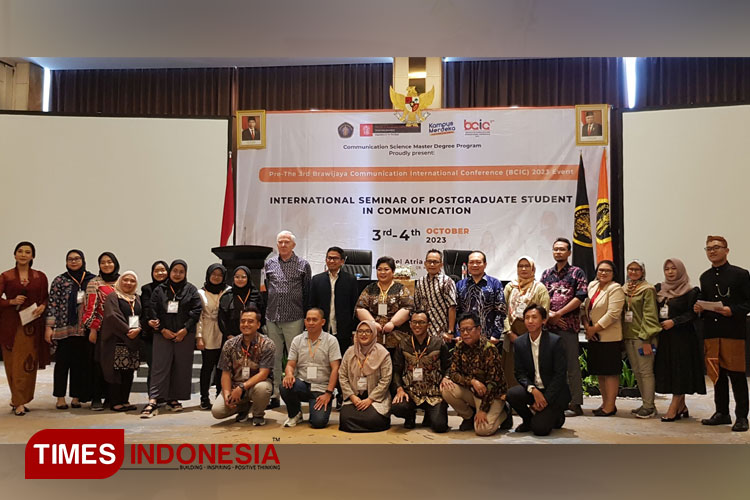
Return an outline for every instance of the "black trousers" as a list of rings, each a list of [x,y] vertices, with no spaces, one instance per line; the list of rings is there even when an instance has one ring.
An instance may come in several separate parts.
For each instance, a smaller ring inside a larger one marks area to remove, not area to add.
[[[437,433],[443,433],[449,431],[447,409],[449,405],[444,401],[433,406],[426,402],[417,405],[410,399],[407,401],[403,401],[399,403],[392,405],[391,411],[394,416],[407,420],[416,418],[417,409],[422,409],[425,413],[424,419],[429,421],[431,429]]]
[[[118,405],[124,405],[129,402],[129,398],[132,386],[134,375],[134,370],[117,370],[117,372],[120,376],[120,383],[115,384],[110,382],[108,385],[109,401],[110,407]]]
[[[202,362],[200,373],[200,393],[201,399],[208,399],[211,385],[216,386],[217,398],[220,393],[220,372],[217,367],[221,353],[221,349],[205,349],[201,350]],[[216,368],[216,374],[213,373]]]
[[[145,361],[148,367],[147,378],[147,387],[150,388],[151,370],[152,363],[153,341],[151,336],[147,340],[145,339],[141,342],[139,346],[139,350],[140,360]]]
[[[746,376],[743,372],[730,371],[720,367],[717,381],[714,386],[716,412],[729,416],[729,381],[731,381],[735,402],[735,413],[737,418],[747,418],[749,406],[748,399],[748,388]]]
[[[53,396],[58,397],[65,397],[68,389],[68,376],[70,377],[69,394],[72,398],[85,399],[87,395],[86,369],[87,365],[87,347],[88,341],[86,337],[82,336],[76,336],[57,340],[56,360],[54,370]]]
[[[80,400],[83,402],[92,401],[90,402],[100,401],[106,396],[107,388],[99,362],[95,360],[95,344],[91,344],[87,339],[86,346],[87,353],[86,368],[86,389],[84,399]]]
[[[390,426],[390,417],[384,416],[380,414],[371,406],[363,411],[358,410],[353,404],[346,404],[340,409],[339,420],[339,431],[356,433],[369,432],[378,432],[387,430]]]
[[[509,389],[507,395],[507,400],[518,415],[522,418],[524,422],[529,424],[533,433],[539,436],[545,436],[549,434],[553,428],[560,428],[564,422],[565,418],[564,413],[564,408],[548,402],[548,406],[534,415],[529,406],[534,404],[534,397],[523,386],[519,385]]]

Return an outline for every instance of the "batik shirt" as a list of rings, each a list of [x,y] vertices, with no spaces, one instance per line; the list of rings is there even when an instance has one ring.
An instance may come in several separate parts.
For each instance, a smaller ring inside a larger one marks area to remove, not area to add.
[[[443,399],[441,395],[440,383],[447,374],[450,364],[450,352],[441,337],[426,336],[424,344],[420,344],[412,334],[410,337],[403,340],[393,354],[393,379],[396,388],[402,388],[416,405],[426,402],[431,406],[441,403]],[[422,380],[415,380],[414,373],[415,368],[422,368]]]
[[[501,362],[501,356],[496,346],[487,340],[480,338],[478,342],[470,346],[463,342],[459,342],[454,350],[448,377],[454,382],[473,391],[471,380],[475,379],[484,384],[487,389],[481,400],[480,410],[485,412],[489,411],[493,401],[505,394],[507,390]]]
[[[456,286],[452,279],[442,273],[438,273],[435,277],[428,275],[418,280],[415,284],[415,310],[422,310],[428,313],[430,324],[428,328],[428,335],[442,337],[442,334],[449,331],[448,316],[449,308],[457,306],[457,295]]]
[[[239,386],[259,372],[263,368],[269,369],[268,379],[273,385],[273,378],[274,356],[276,348],[274,342],[266,336],[261,334],[256,334],[256,337],[247,348],[243,342],[243,335],[238,335],[230,339],[224,344],[218,364],[219,370],[231,372],[232,377],[232,388]],[[250,368],[248,376],[243,376],[243,369],[246,366]]]
[[[500,280],[485,274],[477,284],[471,276],[460,280],[457,285],[458,302],[457,309],[457,317],[463,313],[473,311],[478,314],[481,323],[482,335],[488,338],[500,339],[503,333],[506,308],[503,285]],[[457,321],[455,334],[460,335],[458,331],[459,326]]]
[[[541,281],[548,290],[550,298],[550,311],[559,311],[576,297],[583,302],[587,297],[588,286],[586,276],[582,269],[566,263],[562,270],[558,272],[556,266],[546,270],[542,274]],[[580,328],[579,307],[562,316],[558,325],[550,325],[551,331],[560,331],[577,332]]]

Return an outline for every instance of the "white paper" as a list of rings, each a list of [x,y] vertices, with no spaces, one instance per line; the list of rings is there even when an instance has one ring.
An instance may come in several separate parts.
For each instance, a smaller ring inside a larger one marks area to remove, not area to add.
[[[699,300],[696,303],[701,306],[705,310],[712,311],[716,312],[724,307],[724,304],[720,301],[713,301],[715,302]]]
[[[33,315],[34,310],[38,307],[35,303],[30,306],[26,308],[19,311],[19,315],[21,320],[21,325],[25,325],[29,323],[35,319]]]

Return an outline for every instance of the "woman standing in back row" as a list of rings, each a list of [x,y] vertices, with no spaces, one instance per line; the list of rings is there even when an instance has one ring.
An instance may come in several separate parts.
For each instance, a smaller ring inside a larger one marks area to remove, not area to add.
[[[207,270],[204,285],[198,292],[202,301],[203,307],[197,326],[196,337],[196,348],[201,351],[202,361],[200,376],[200,409],[205,410],[210,410],[212,406],[209,397],[209,390],[211,385],[216,386],[216,398],[220,393],[220,371],[216,372],[222,346],[222,334],[218,325],[219,304],[222,296],[229,288],[225,283],[226,269],[223,265],[217,263],[209,266]]]
[[[16,266],[0,274],[0,341],[6,374],[11,394],[11,406],[15,415],[22,416],[29,411],[26,406],[34,397],[37,369],[44,368],[50,361],[50,353],[48,344],[44,342],[44,321],[42,317],[48,302],[48,282],[45,274],[32,268],[35,249],[32,243],[25,241],[16,245],[14,252]],[[25,314],[31,311],[30,322],[22,324],[21,313]]]

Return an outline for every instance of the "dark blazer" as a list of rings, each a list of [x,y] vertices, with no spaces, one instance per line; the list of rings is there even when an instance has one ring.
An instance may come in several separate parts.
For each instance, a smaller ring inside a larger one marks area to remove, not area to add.
[[[548,404],[554,404],[561,408],[567,408],[571,400],[571,396],[567,382],[567,364],[565,350],[562,340],[559,336],[543,330],[540,342],[539,355],[539,366],[544,387],[542,391]],[[516,339],[514,343],[515,363],[515,376],[519,384],[525,389],[530,385],[534,385],[535,371],[529,334],[525,333]]]
[[[359,297],[356,277],[341,270],[335,285],[335,304],[338,339],[340,346],[344,345],[348,346],[352,344],[352,333],[356,326],[354,319],[355,308]],[[323,310],[326,321],[324,328],[327,332],[330,313],[331,289],[328,271],[312,276],[311,281],[309,299],[306,309],[317,307]]]
[[[260,128],[256,126],[255,131],[255,136],[254,140],[251,136],[250,129],[243,129],[242,132],[242,141],[254,141],[252,140],[260,141],[261,137]]]
[[[589,124],[584,124],[582,127],[582,131],[581,135],[584,137],[589,136],[603,136],[603,130],[602,125],[597,123],[593,123],[593,130],[591,134],[588,133]]]
[[[202,309],[203,304],[201,299],[195,286],[188,282],[183,287],[174,297],[167,281],[156,287],[151,296],[148,312],[151,316],[147,319],[159,319],[160,323],[160,330],[166,328],[174,332],[176,332],[185,327],[189,334],[195,334],[196,328]],[[174,298],[178,301],[178,312],[174,314],[167,313],[168,307],[168,303]]]

